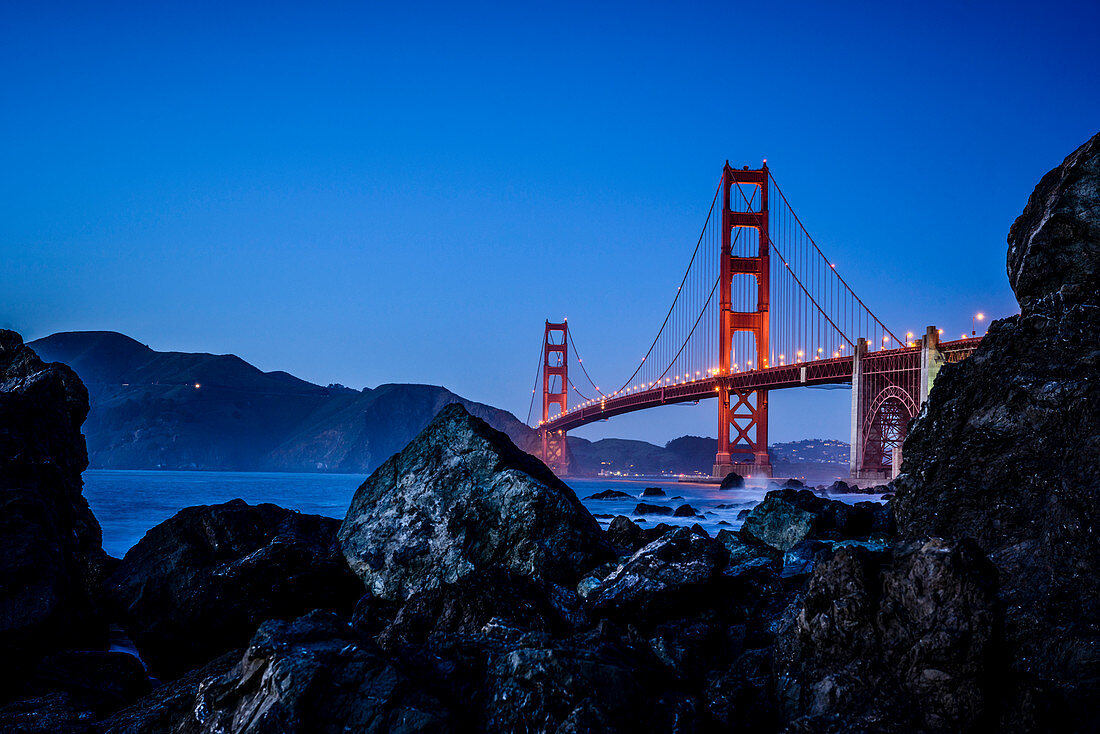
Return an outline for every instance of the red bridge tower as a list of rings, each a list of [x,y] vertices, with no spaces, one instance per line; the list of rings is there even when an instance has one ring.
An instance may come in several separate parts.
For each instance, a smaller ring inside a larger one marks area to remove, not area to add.
[[[556,324],[547,320],[545,324],[542,373],[543,377],[542,421],[544,425],[552,416],[550,411],[551,405],[557,405],[556,415],[563,413],[567,410],[568,393],[568,321]],[[565,431],[540,428],[542,459],[553,472],[559,476],[568,473],[570,463]]]
[[[719,401],[718,449],[712,474],[721,478],[735,469],[732,455],[752,453],[754,465],[741,468],[739,473],[770,477],[772,472],[768,450],[768,393],[766,389],[731,390],[723,378],[731,375],[733,336],[736,332],[748,332],[754,335],[757,369],[769,367],[769,336],[770,250],[768,210],[769,175],[766,163],[759,170],[734,170],[727,161],[723,171],[722,189],[723,197],[720,262]],[[732,311],[733,275],[748,275],[755,278],[757,297],[754,311]],[[733,228],[756,229],[757,238],[755,254],[737,255],[733,253]],[[731,206],[734,186],[751,185],[759,188],[759,204],[754,211],[749,204],[757,197],[746,197],[738,188],[738,201],[746,204],[744,210],[735,212]]]

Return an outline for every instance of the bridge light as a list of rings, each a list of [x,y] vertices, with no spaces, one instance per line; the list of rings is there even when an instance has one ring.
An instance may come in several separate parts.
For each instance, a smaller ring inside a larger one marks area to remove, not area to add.
[[[798,351],[797,354],[798,357],[802,357],[803,356],[803,352],[802,351]]]

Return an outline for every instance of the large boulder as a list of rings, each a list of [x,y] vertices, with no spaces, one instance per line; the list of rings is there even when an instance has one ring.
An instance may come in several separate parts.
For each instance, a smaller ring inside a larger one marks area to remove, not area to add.
[[[754,507],[745,519],[741,533],[785,553],[801,542],[809,538],[834,540],[853,539],[866,539],[873,533],[891,534],[895,529],[890,507],[876,502],[861,502],[854,505],[821,497],[806,489],[785,488],[768,492],[763,501]]]
[[[373,593],[382,599],[403,600],[418,592],[454,582],[478,570],[497,567],[531,578],[573,587],[585,571],[615,556],[596,520],[585,509],[572,490],[537,459],[517,449],[508,437],[454,404],[446,407],[404,450],[387,460],[356,492],[338,535],[349,565]]]
[[[894,503],[900,532],[910,536],[973,537],[999,568],[1012,685],[1006,692],[1006,727],[1017,729],[1087,729],[1100,727],[1100,497],[1100,133],[1043,178],[1009,232],[1008,275],[1022,309],[1020,315],[995,322],[971,358],[943,368],[920,415],[909,430]]]
[[[288,619],[319,607],[350,610],[364,589],[347,566],[336,540],[339,520],[297,513],[271,504],[249,505],[239,499],[220,505],[189,507],[152,529],[127,554],[108,580],[107,593],[122,623],[151,669],[161,676],[173,678],[232,649],[244,647],[262,621],[274,618]]]
[[[5,662],[0,677],[23,678],[24,668],[43,652],[68,646],[97,644],[106,640],[106,628],[94,599],[108,560],[102,549],[100,527],[83,496],[81,474],[88,464],[85,443],[80,429],[89,409],[86,389],[74,372],[62,364],[44,364],[14,331],[0,330],[0,656]]]
[[[796,731],[833,731],[832,723],[843,723],[839,730],[893,732],[988,731],[995,720],[994,705],[997,681],[995,572],[975,544],[935,539],[897,547],[893,555],[850,545],[837,549],[830,559],[817,563],[801,604],[793,607],[781,629],[776,651],[781,699]]]

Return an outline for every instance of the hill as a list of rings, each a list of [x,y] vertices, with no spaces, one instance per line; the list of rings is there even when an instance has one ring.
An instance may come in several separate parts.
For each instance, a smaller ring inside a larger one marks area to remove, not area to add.
[[[355,390],[337,385],[321,387],[283,372],[264,372],[234,355],[156,351],[127,336],[113,332],[65,332],[40,339],[28,344],[45,360],[66,363],[74,369],[88,387],[92,409],[84,426],[91,467],[117,469],[195,469],[241,471],[289,471],[370,472],[403,446],[447,404],[457,402],[508,435],[521,447],[533,450],[536,440],[534,432],[505,410],[467,400],[438,385],[388,384],[371,389]]]

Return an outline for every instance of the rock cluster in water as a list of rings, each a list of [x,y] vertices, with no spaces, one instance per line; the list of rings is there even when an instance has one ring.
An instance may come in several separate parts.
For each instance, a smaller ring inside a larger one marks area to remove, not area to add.
[[[1010,235],[1009,274],[1023,313],[995,324],[972,359],[945,367],[907,441],[897,497],[888,504],[834,502],[796,484],[775,489],[744,518],[743,528],[710,536],[700,527],[641,526],[621,515],[603,532],[570,490],[541,464],[460,406],[450,407],[361,486],[343,523],[243,501],[187,509],[152,530],[121,562],[106,558],[79,485],[86,458],[79,428],[88,404],[80,383],[64,366],[43,364],[10,332],[0,332],[0,534],[0,640],[7,664],[0,700],[0,730],[87,732],[543,731],[548,732],[876,732],[1093,731],[1099,727],[1100,546],[1095,535],[1100,491],[1100,324],[1096,274],[1100,271],[1100,136],[1044,178]],[[135,656],[106,650],[107,623],[120,623],[159,679],[154,686]]]

